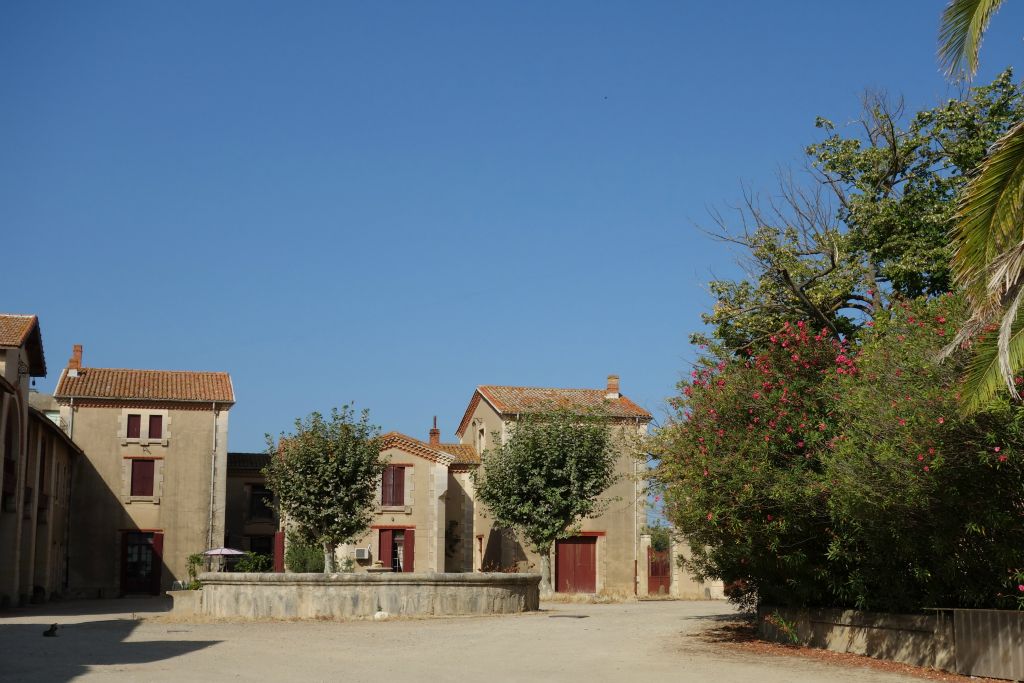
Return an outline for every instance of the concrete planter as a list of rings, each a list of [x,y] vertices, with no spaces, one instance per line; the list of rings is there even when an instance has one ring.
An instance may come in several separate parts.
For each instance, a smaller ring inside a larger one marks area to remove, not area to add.
[[[182,616],[190,616],[198,614],[200,609],[202,593],[198,590],[172,590],[165,593],[172,598],[172,610],[174,614]]]
[[[338,619],[371,617],[379,611],[392,615],[457,615],[514,613],[539,609],[539,574],[450,573],[444,574],[388,573],[381,574],[206,573],[199,577],[203,587],[196,614],[205,616],[262,619]]]

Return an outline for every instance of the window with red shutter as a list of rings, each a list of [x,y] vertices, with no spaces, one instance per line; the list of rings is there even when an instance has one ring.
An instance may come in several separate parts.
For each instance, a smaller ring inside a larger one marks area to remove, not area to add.
[[[382,505],[387,506],[401,506],[405,504],[404,491],[404,483],[405,475],[403,466],[395,466],[391,465],[386,468],[382,480]]]
[[[154,460],[132,460],[131,473],[131,496],[153,496],[154,486]]]
[[[129,414],[127,417],[127,438],[140,438],[141,422],[141,415],[137,414]]]
[[[162,439],[162,415],[149,415],[149,426],[148,437],[151,439]]]

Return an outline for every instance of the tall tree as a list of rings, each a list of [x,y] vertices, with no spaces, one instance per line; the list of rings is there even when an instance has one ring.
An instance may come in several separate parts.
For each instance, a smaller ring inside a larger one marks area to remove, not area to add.
[[[952,233],[955,250],[952,265],[957,280],[967,292],[971,316],[945,352],[949,354],[990,326],[997,326],[998,334],[976,344],[976,357],[968,373],[964,394],[965,408],[976,411],[1005,384],[1013,398],[1020,398],[1013,376],[1024,365],[1024,316],[1020,305],[1024,297],[1024,170],[1024,121],[1019,120],[996,143],[962,194],[957,210],[955,227]],[[948,75],[972,78],[976,72],[981,42],[992,16],[1001,5],[1003,0],[951,0],[942,15],[939,55]]]
[[[573,535],[583,518],[599,515],[607,503],[599,498],[616,479],[615,466],[618,455],[611,427],[607,419],[599,414],[584,414],[564,409],[544,413],[523,415],[511,426],[509,438],[483,454],[481,467],[474,471],[473,477],[479,499],[486,505],[497,525],[515,530],[541,558],[542,577],[541,590],[546,594],[552,592],[550,554],[555,540]]]
[[[367,530],[371,521],[374,497],[387,461],[381,456],[377,438],[379,430],[368,422],[368,411],[363,411],[357,421],[351,406],[332,410],[329,420],[316,411],[304,419],[296,419],[294,433],[280,436],[277,442],[267,436],[270,462],[264,470],[268,487],[276,494],[280,508],[303,541],[320,545],[324,554],[324,572],[336,572],[334,551],[337,545],[358,537]]]
[[[953,223],[957,201],[972,170],[983,160],[987,149],[1023,115],[1024,96],[1008,70],[990,84],[970,89],[965,96],[907,116],[902,105],[876,93],[864,96],[862,117],[853,125],[842,130],[823,117],[816,124],[827,136],[805,150],[813,182],[806,183],[783,174],[778,194],[766,202],[748,193],[735,215],[716,213],[714,236],[742,247],[747,277],[741,280],[716,280],[709,285],[717,302],[704,321],[713,327],[713,337],[729,348],[758,347],[786,321],[802,319],[844,337],[888,307],[893,298],[937,295],[951,289],[949,230]]]

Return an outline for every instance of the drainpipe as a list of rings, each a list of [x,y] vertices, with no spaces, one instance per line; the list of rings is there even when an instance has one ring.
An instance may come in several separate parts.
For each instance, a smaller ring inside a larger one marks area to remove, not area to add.
[[[65,594],[70,591],[70,539],[72,499],[74,495],[74,472],[80,465],[79,461],[83,456],[76,456],[73,461],[69,464],[67,488],[68,494],[66,505],[64,532],[64,574],[63,586]],[[68,429],[68,437],[73,443],[74,418],[75,414],[74,395],[70,400],[70,413]]]
[[[210,480],[209,514],[208,521],[208,548],[213,548],[213,529],[214,513],[215,491],[215,469],[218,443],[217,436],[217,414],[216,402],[212,402],[212,407],[214,419],[213,424],[212,451],[211,457]]]

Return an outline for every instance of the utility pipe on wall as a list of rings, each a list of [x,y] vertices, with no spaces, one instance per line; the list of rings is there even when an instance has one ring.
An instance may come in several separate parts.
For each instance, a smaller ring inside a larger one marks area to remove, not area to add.
[[[208,521],[208,538],[207,545],[209,549],[215,547],[213,541],[213,524],[214,516],[216,460],[218,443],[217,434],[217,405],[214,401],[212,404],[213,416],[213,429],[210,480],[209,514]]]

